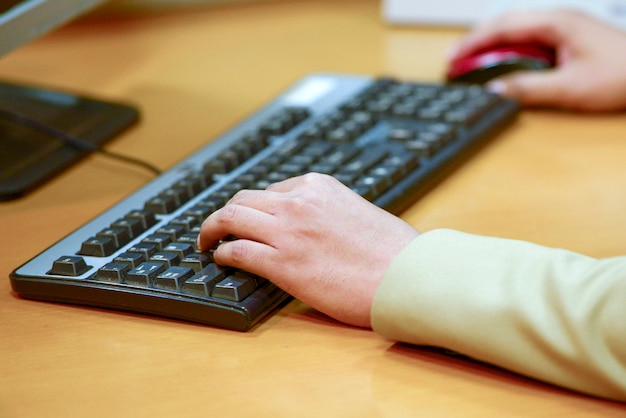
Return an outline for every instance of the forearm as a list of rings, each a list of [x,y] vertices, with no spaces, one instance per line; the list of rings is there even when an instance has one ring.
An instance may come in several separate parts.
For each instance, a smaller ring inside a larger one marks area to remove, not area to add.
[[[606,260],[597,260],[562,250],[549,249],[523,242],[474,236],[447,230],[436,230],[418,237],[394,260],[376,294],[372,311],[372,327],[387,338],[415,344],[441,346],[526,375],[576,390],[604,397],[626,400],[626,334],[621,320],[626,317],[626,257]]]

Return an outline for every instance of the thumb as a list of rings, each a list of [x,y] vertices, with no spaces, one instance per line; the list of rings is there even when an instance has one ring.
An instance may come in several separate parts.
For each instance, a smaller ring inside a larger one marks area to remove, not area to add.
[[[525,106],[550,107],[569,107],[576,105],[567,102],[568,98],[562,94],[569,90],[563,87],[563,76],[555,71],[520,71],[503,76],[493,80],[486,84],[486,88],[491,92],[515,99]]]

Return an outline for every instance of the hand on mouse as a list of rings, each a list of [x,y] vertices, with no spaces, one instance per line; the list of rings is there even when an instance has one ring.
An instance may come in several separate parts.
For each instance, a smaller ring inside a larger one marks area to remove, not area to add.
[[[519,12],[508,14],[479,26],[457,45],[449,60],[454,61],[468,56],[477,51],[498,45],[533,42],[542,44],[556,51],[557,68],[542,72],[521,72],[508,74],[491,81],[487,86],[490,90],[516,99],[526,106],[548,106],[584,111],[609,111],[626,109],[626,33],[579,12],[561,10],[545,12]]]
[[[357,326],[370,327],[370,312],[375,292],[388,266],[401,249],[419,235],[418,231],[403,221],[367,201],[330,176],[312,173],[271,185],[267,190],[245,190],[238,193],[222,208],[207,218],[202,226],[198,241],[201,250],[213,248],[224,236],[233,235],[240,239],[222,242],[215,251],[214,256],[217,263],[241,268],[268,279],[295,297],[322,312],[340,321]]]

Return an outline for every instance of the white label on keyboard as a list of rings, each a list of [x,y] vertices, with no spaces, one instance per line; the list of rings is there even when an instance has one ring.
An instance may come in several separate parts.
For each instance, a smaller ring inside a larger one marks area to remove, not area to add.
[[[289,93],[284,98],[285,104],[296,106],[306,106],[312,104],[330,91],[335,87],[336,82],[329,78],[317,77],[308,80]]]

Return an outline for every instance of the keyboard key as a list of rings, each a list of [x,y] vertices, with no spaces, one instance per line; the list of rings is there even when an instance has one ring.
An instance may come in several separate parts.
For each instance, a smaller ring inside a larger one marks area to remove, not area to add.
[[[148,200],[145,204],[145,208],[151,212],[155,214],[168,214],[174,212],[178,207],[178,206],[174,198],[170,196],[158,196]]]
[[[186,226],[179,224],[170,223],[159,228],[155,231],[156,235],[162,236],[166,236],[170,242],[175,241],[179,238],[178,237],[187,232],[189,228]],[[152,239],[156,236],[154,235],[146,239]],[[165,245],[164,241],[160,241],[162,246]]]
[[[127,284],[139,286],[144,287],[150,287],[154,280],[157,275],[166,269],[165,265],[161,263],[151,262],[144,262],[137,267],[133,269],[129,270],[125,278],[125,283]]]
[[[354,140],[357,135],[353,132],[348,130],[341,126],[330,131],[326,136],[326,140],[333,142],[348,142]]]
[[[195,233],[190,233],[184,234],[178,238],[176,242],[187,244],[191,245],[193,247],[194,251],[197,250],[197,240],[198,234],[197,232]]]
[[[167,268],[178,265],[180,258],[177,254],[169,252],[158,252],[150,257],[148,261],[150,262],[163,264]]]
[[[158,251],[162,251],[163,247],[170,243],[172,239],[170,235],[162,234],[153,234],[146,237],[142,239],[141,243],[146,244],[151,244],[155,246]]]
[[[405,143],[407,150],[413,152],[417,156],[421,158],[425,158],[432,157],[435,153],[437,149],[436,143],[432,142],[422,139],[414,139]]]
[[[396,166],[388,165],[380,165],[380,166],[373,168],[369,173],[370,176],[374,176],[383,179],[388,183],[388,187],[390,187],[396,182],[400,180],[404,176],[400,168]]]
[[[200,272],[204,268],[208,266],[212,261],[211,257],[205,254],[199,253],[190,254],[185,256],[181,261],[179,265],[183,267],[187,267],[192,269],[196,272]]]
[[[309,118],[310,114],[310,110],[304,107],[288,107],[287,109],[286,107],[286,112],[290,114],[295,123],[299,123]]]
[[[252,133],[248,134],[241,138],[242,143],[246,144],[250,150],[253,155],[257,153],[263,149],[267,144],[267,136],[263,135],[260,133]]]
[[[125,218],[133,220],[134,219],[140,221],[142,225],[144,230],[145,230],[156,224],[156,218],[154,213],[150,211],[146,210],[135,210],[128,213]]]
[[[415,130],[407,127],[397,127],[391,129],[388,135],[388,139],[390,140],[407,141],[415,138],[416,133]]]
[[[371,128],[376,124],[376,120],[374,116],[367,112],[362,111],[358,111],[351,115],[351,120],[358,124],[364,132]]]
[[[370,176],[362,176],[355,184],[355,188],[358,190],[363,190],[359,193],[365,198],[371,201],[373,200],[388,188],[390,184],[385,177]]]
[[[327,142],[321,141],[317,141],[308,144],[302,151],[299,155],[305,156],[309,156],[316,160],[324,156],[332,149],[333,149],[333,145]]]
[[[163,272],[157,275],[154,281],[154,285],[156,288],[177,291],[181,290],[184,281],[194,275],[193,270],[187,267],[174,266],[169,268]]]
[[[167,245],[163,248],[163,252],[167,252],[176,254],[180,259],[184,258],[194,252],[194,249],[192,245],[185,243],[175,242]]]
[[[375,146],[369,147],[361,153],[353,158],[338,171],[337,175],[351,174],[356,176],[360,176],[385,158],[389,153],[388,148],[383,145],[379,146]]]
[[[324,161],[331,164],[339,165],[344,163],[350,160],[360,153],[361,151],[356,145],[350,144],[341,144],[332,152],[325,157]]]
[[[131,241],[131,237],[129,234],[127,229],[119,228],[108,228],[103,230],[96,234],[96,236],[101,237],[108,237],[112,238],[115,244],[116,248],[119,248],[124,245]]]
[[[157,252],[158,248],[155,244],[147,243],[142,242],[142,243],[135,244],[128,248],[125,252],[132,253],[136,253],[140,254],[147,260],[151,256]]]
[[[142,223],[139,219],[133,218],[125,218],[117,220],[111,224],[111,228],[116,228],[125,229],[130,239],[134,238],[138,236],[146,230]]]
[[[106,264],[97,271],[96,275],[96,279],[102,281],[106,281],[116,283],[122,283],[127,272],[131,269],[128,264],[111,262]]]
[[[53,262],[52,269],[46,274],[54,275],[69,276],[73,277],[80,276],[92,267],[88,266],[83,258],[78,256],[63,256]]]
[[[173,187],[165,190],[158,195],[161,197],[167,197],[171,198],[174,202],[175,207],[177,208],[181,206],[189,200],[193,195],[188,192],[186,188]]]
[[[419,161],[416,156],[409,153],[402,155],[395,155],[387,159],[383,162],[383,166],[389,168],[392,170],[398,169],[401,172],[403,176],[407,174],[419,166]]]
[[[195,216],[191,216],[183,215],[175,218],[170,221],[169,225],[173,225],[182,227],[184,232],[186,232],[198,224],[198,221]]]
[[[185,177],[185,180],[190,182],[199,184],[202,191],[208,187],[213,183],[213,179],[211,175],[201,171],[192,173]]]
[[[233,275],[229,276],[215,285],[211,294],[213,297],[237,302],[241,301],[252,293],[256,288],[256,282],[253,276],[243,272],[238,272]]]
[[[105,236],[95,236],[97,237],[92,237],[82,243],[81,248],[78,254],[89,256],[103,257],[108,256],[114,253],[118,248],[113,238]]]
[[[189,197],[195,196],[201,192],[205,187],[202,180],[197,177],[187,177],[178,181],[173,185],[175,189],[181,189],[185,191],[185,194]]]
[[[131,269],[136,267],[147,259],[147,254],[145,257],[143,253],[133,252],[126,252],[121,254],[120,254],[113,259],[113,262],[128,265]]]
[[[225,203],[226,202],[234,196],[234,195],[239,189],[235,190],[219,190],[214,193],[213,197],[215,197],[221,200]]]
[[[273,153],[273,157],[280,159],[281,161],[288,157],[295,155],[300,150],[305,147],[306,143],[305,141],[297,140],[293,140],[284,144]]]
[[[224,206],[226,202],[224,198],[213,195],[208,197],[198,202],[197,201],[197,206],[204,208],[208,211],[212,213]]]
[[[234,168],[234,163],[232,159],[237,157],[232,155],[229,159],[228,154],[223,153],[218,155],[215,159],[208,161],[204,164],[203,169],[204,172],[212,175],[215,174],[221,174],[226,173],[230,171]]]
[[[208,207],[198,205],[193,207],[189,209],[183,213],[183,217],[190,218],[195,218],[195,224],[189,226],[189,229],[198,224],[201,224],[212,212]]]
[[[213,264],[209,264],[195,275],[184,282],[182,290],[185,293],[193,294],[203,296],[210,296],[212,290],[214,285],[224,279],[229,269]]]
[[[284,134],[310,116],[308,110],[304,108],[286,108],[281,111],[272,117],[259,128],[259,132],[263,135],[282,135]]]
[[[454,125],[438,122],[440,123],[430,124],[422,129],[425,132],[430,132],[435,133],[439,135],[443,138],[446,143],[453,139],[456,133]]]

